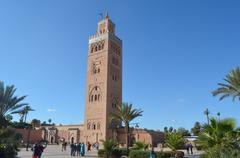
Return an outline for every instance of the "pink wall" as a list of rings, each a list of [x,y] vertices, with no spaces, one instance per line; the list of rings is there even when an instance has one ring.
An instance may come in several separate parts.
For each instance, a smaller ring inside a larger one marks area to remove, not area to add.
[[[42,139],[42,130],[30,130],[30,135],[29,139],[30,143],[34,143]],[[24,144],[25,143],[27,143],[27,139],[29,130],[27,129],[15,129],[16,133],[18,133],[22,135],[23,137]]]

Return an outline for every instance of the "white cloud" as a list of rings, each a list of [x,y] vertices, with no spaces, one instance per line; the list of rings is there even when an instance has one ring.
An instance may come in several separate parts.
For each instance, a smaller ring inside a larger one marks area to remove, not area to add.
[[[178,98],[177,101],[178,102],[180,103],[185,102],[185,99],[181,98]]]
[[[52,109],[50,108],[46,110],[49,112],[55,112],[56,110],[57,109]]]

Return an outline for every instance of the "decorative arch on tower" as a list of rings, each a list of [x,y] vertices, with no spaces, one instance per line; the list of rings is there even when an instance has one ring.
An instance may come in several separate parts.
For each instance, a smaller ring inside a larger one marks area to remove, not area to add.
[[[112,108],[117,108],[118,107],[120,103],[119,102],[119,98],[114,96],[113,98],[112,96]]]
[[[101,100],[101,90],[99,86],[94,86],[91,90],[89,96],[89,102],[97,102]]]

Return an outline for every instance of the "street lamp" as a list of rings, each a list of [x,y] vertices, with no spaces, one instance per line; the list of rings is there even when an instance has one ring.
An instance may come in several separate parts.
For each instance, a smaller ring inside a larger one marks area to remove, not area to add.
[[[28,129],[27,140],[26,150],[27,152],[29,147],[30,141],[30,136],[31,130],[31,126],[30,123],[27,127],[26,125],[26,129]]]

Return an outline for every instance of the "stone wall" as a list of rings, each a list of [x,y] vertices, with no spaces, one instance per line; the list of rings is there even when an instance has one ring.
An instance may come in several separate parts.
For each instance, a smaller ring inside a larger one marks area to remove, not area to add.
[[[42,140],[42,130],[38,129],[40,130],[36,130],[30,129],[32,130],[24,129],[15,129],[15,132],[21,134],[23,137],[23,143],[27,143],[28,137],[29,134],[29,142],[32,144],[40,140]]]

